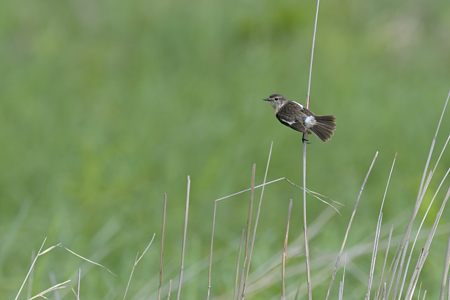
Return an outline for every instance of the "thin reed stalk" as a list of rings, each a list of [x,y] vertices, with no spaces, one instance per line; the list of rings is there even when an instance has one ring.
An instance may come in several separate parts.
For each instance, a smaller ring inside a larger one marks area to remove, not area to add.
[[[285,237],[283,246],[282,259],[282,266],[281,279],[282,283],[281,286],[282,290],[281,297],[282,300],[286,299],[286,285],[285,281],[286,275],[286,263],[288,252],[288,243],[289,231],[291,215],[292,207],[293,202],[291,198],[289,202],[287,221],[285,233]]]
[[[440,300],[444,300],[446,291],[447,282],[449,273],[450,263],[450,235],[449,235],[446,255],[444,263],[444,268],[442,278],[440,293]],[[446,298],[450,298],[450,293],[448,293]]]
[[[108,268],[105,266],[99,263],[85,257],[79,254],[65,246],[60,243],[55,246],[55,247],[59,247],[65,250],[71,254],[91,264],[99,267],[105,270],[109,273],[114,276],[118,276]]]
[[[34,274],[35,273],[31,273],[28,282],[27,295],[27,299],[32,297],[33,284]],[[34,260],[36,255],[34,251],[32,251],[31,260],[31,264]]]
[[[343,204],[339,202],[333,200],[319,193],[306,188],[306,193],[310,195],[318,200],[323,203],[332,208],[340,215],[340,212],[337,206],[343,206]],[[268,181],[263,184],[255,185],[254,189],[256,190],[281,181],[286,181],[290,185],[295,187],[301,190],[304,190],[302,186],[293,182],[293,181],[285,177],[281,177],[276,179]],[[251,188],[247,188],[240,191],[218,198],[213,201],[218,202],[222,202],[222,201],[244,193],[251,191]],[[325,200],[325,198],[329,199],[330,201]]]
[[[405,231],[405,233],[396,255],[394,267],[392,274],[391,280],[387,294],[388,299],[393,288],[394,288],[393,295],[392,299],[396,299],[398,288],[406,254],[408,248],[413,224],[418,212],[422,202],[423,198],[434,173],[433,171],[430,172],[428,171],[437,138],[441,125],[450,97],[450,91],[449,91],[442,110],[441,115],[437,124],[435,132],[431,143],[430,148],[426,162],[424,168],[414,209]],[[445,150],[446,143],[444,146],[443,150]],[[399,265],[399,270],[396,269]],[[396,273],[398,274],[396,278]],[[437,159],[440,160],[440,157]]]
[[[302,175],[303,181],[303,235],[304,239],[305,257],[305,261],[307,280],[308,300],[312,300],[312,293],[311,272],[309,250],[308,232],[307,221],[307,209],[306,186],[306,165],[307,161],[306,156],[307,148],[306,143],[303,143],[303,171]]]
[[[134,274],[136,268],[140,261],[144,256],[150,248],[154,240],[155,236],[155,234],[154,233],[150,241],[145,248],[141,255],[138,254],[140,253],[137,253],[136,258],[132,267],[126,287],[123,298],[123,300],[125,300],[128,293],[129,287],[130,287],[132,278]]]
[[[247,270],[246,273],[246,281],[247,281],[249,274],[254,248],[259,221],[262,204],[265,189],[265,185],[267,178],[269,168],[271,159],[273,144],[273,140],[270,145],[268,157],[267,161],[263,180],[263,184],[259,200],[256,214],[255,218],[255,222],[253,228],[253,233],[250,247],[250,251]]]
[[[316,0],[316,8],[314,22],[314,26],[312,38],[312,43],[310,56],[310,60],[308,78],[307,93],[306,106],[309,110],[310,106],[310,97],[311,93],[312,77],[312,72],[314,61],[314,57],[316,40],[318,23],[319,10],[320,6],[320,0]]]
[[[208,283],[207,296],[207,300],[209,300],[210,299],[212,283],[212,268],[213,258],[214,238],[215,233],[216,221],[217,201],[214,201],[213,215],[212,226],[211,234],[210,251],[209,259],[208,274]]]
[[[171,296],[172,286],[172,279],[170,279],[169,282],[167,297],[167,300],[170,300]]]
[[[158,299],[159,300],[161,299],[161,289],[163,281],[164,266],[165,236],[166,225],[167,209],[167,193],[164,193],[163,210],[162,223],[161,230],[161,234],[160,255],[160,260],[159,279],[157,295]]]
[[[406,277],[408,273],[410,263],[412,259],[413,252],[419,235],[427,217],[430,210],[434,202],[434,201],[438,194],[450,171],[450,167],[444,176],[441,181],[427,208],[425,213],[422,218],[421,222],[418,229],[417,230],[416,235],[412,244],[407,262],[404,273],[402,284],[400,288],[399,296],[399,300],[400,300],[406,280]]]
[[[183,281],[184,272],[185,254],[186,245],[187,237],[187,232],[189,213],[190,191],[190,187],[191,183],[190,176],[187,176],[187,188],[186,199],[185,210],[184,227],[183,232],[182,249],[181,254],[180,271],[178,287],[177,294],[177,300],[180,300]]]
[[[228,195],[215,199],[215,202],[220,202],[227,199],[244,193],[248,192],[252,190],[252,188],[251,187]],[[261,188],[262,188],[268,185],[274,184],[274,183],[282,181],[287,179],[285,177],[281,177],[276,179],[266,182],[268,183],[256,185],[254,188],[255,190]]]
[[[234,286],[233,299],[237,299],[239,298],[239,294],[240,272],[239,273],[240,267],[240,263],[243,247],[244,249],[245,230],[243,228],[240,240],[238,254],[236,262],[235,282]]]
[[[344,299],[343,295],[344,295],[345,276],[346,273],[345,262],[344,263],[343,272],[341,281],[339,285],[339,298],[337,299],[342,300]]]
[[[367,300],[369,300],[373,281],[375,267],[376,259],[378,251],[378,246],[380,235],[383,216],[383,212],[382,214],[381,210],[378,218],[377,225],[375,233],[374,246],[373,248],[371,262],[369,275],[367,288],[367,292],[365,298]]]
[[[380,284],[376,294],[375,299],[380,299],[378,295],[382,295],[382,291],[380,290],[384,287],[385,289],[386,282],[384,281],[384,277],[387,261],[389,254],[391,242],[393,231],[393,226],[391,226],[389,233],[387,245],[386,249],[385,254],[384,260],[380,277]],[[380,298],[383,299],[383,297]]]
[[[70,280],[66,280],[66,281],[56,284],[45,290],[28,299],[28,300],[41,299],[48,299],[46,296],[47,294],[56,290],[66,289],[68,286],[66,285],[72,281]]]
[[[420,299],[421,294],[422,290],[422,281],[419,285],[418,294],[417,295],[417,299]]]
[[[412,299],[419,277],[428,255],[431,244],[437,229],[437,227],[442,216],[445,207],[450,196],[450,188],[449,188],[439,210],[436,215],[434,223],[425,243],[424,247],[422,248],[422,252],[418,259],[412,275],[410,281],[406,295],[405,299],[409,300]]]
[[[370,270],[368,284],[368,288],[365,299],[370,299],[370,295],[373,281],[375,267],[377,252],[378,254],[378,246],[380,235],[383,216],[383,210],[385,201],[390,183],[391,178],[393,170],[395,165],[397,154],[394,157],[388,177],[388,178],[384,192],[381,205],[380,207],[376,230],[373,250],[372,255]]]
[[[280,279],[279,271],[281,263],[280,258],[283,255],[281,250],[280,252],[273,255],[253,273],[251,285],[248,286],[247,292],[252,294],[262,286],[266,284],[272,284]],[[328,209],[323,211],[320,215],[316,217],[313,223],[312,222],[309,229],[310,239],[314,239],[331,219],[335,215],[333,210]],[[303,237],[300,236],[288,246],[287,252],[289,252],[289,257],[299,257],[303,255]],[[300,266],[294,268],[296,272],[289,272],[289,269],[286,269],[286,273],[287,277],[292,277],[299,274],[302,274],[306,271]],[[290,298],[288,294],[287,298]],[[266,283],[261,284],[262,282]]]
[[[80,300],[80,296],[81,282],[81,268],[79,268],[78,273],[77,288],[76,295],[76,299],[79,300]]]
[[[32,274],[33,271],[38,258],[53,250],[60,245],[58,244],[51,246],[44,250],[42,250],[44,246],[47,239],[47,237],[45,237],[37,253],[34,258],[28,271],[16,295],[15,300],[17,300],[19,297],[27,281]],[[66,281],[64,284],[67,283]]]
[[[349,232],[351,228],[361,197],[368,179],[376,160],[378,156],[378,151],[377,151],[374,156],[371,163],[367,173],[361,187],[356,200],[347,228],[344,237],[339,253],[337,256],[332,274],[331,280],[330,281],[325,299],[328,299],[330,295],[331,291],[340,262],[341,257],[345,247]]]
[[[255,190],[254,188],[255,184],[256,170],[256,164],[252,164],[251,185],[251,195],[250,195],[248,211],[246,229],[246,233],[244,249],[244,259],[241,273],[240,277],[241,279],[239,292],[241,300],[245,298],[245,293],[247,276],[246,275],[248,271],[247,269],[251,267],[249,265],[250,245],[251,241],[250,239],[250,235],[252,227],[253,210],[254,200],[254,194]]]
[[[305,264],[307,276],[308,299],[312,300],[312,289],[311,276],[310,265],[309,246],[308,239],[307,216],[307,204],[306,189],[307,149],[307,143],[303,143],[303,166],[302,170],[303,184],[303,231],[304,235],[305,257]],[[314,26],[312,38],[312,42],[311,49],[309,70],[308,77],[307,91],[306,102],[306,108],[309,109],[310,107],[311,90],[312,80],[312,72],[314,61],[314,57],[316,40],[318,23],[319,10],[320,4],[320,0],[316,0],[316,8],[314,22]],[[307,134],[305,134],[305,135],[307,139]]]

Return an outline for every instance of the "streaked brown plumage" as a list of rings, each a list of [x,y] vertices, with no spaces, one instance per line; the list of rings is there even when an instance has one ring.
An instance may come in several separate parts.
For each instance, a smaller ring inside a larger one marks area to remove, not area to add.
[[[305,141],[304,134],[309,134],[312,132],[316,134],[322,141],[326,141],[330,139],[333,134],[336,127],[334,115],[317,116],[302,105],[294,101],[289,101],[279,94],[273,94],[268,98],[263,100],[270,102],[274,109],[278,120],[283,124],[295,130],[303,133],[303,141]]]

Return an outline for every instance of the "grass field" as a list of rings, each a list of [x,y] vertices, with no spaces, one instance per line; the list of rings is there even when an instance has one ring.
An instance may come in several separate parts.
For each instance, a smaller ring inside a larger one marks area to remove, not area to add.
[[[121,1],[5,1],[0,4],[0,70],[0,242],[0,297],[10,300],[16,295],[30,265],[32,256],[47,236],[47,247],[59,243],[109,268],[115,276],[58,248],[37,260],[30,296],[82,272],[80,299],[122,299],[137,251],[142,251],[156,232],[154,243],[137,267],[126,299],[142,299],[154,294],[158,285],[163,197],[168,194],[164,284],[179,274],[187,175],[191,178],[189,222],[185,264],[187,281],[183,288],[183,299],[203,299],[208,289],[208,261],[214,200],[250,186],[252,163],[256,163],[256,184],[262,183],[271,141],[273,145],[268,180],[284,177],[301,184],[301,136],[278,123],[271,108],[260,100],[276,91],[303,103],[306,93],[315,3],[303,1]],[[310,243],[313,281],[324,280],[313,292],[319,300],[325,295],[334,259],[339,250],[361,184],[376,150],[380,154],[365,187],[346,248],[373,243],[381,201],[394,154],[398,156],[384,207],[382,241],[386,241],[392,223],[396,237],[404,230],[412,213],[433,135],[450,87],[450,6],[447,1],[400,1],[323,1],[321,5],[312,85],[311,110],[319,114],[336,114],[338,131],[326,145],[313,137],[308,148],[308,188],[343,204],[339,214],[319,226]],[[301,191],[283,180],[266,186],[250,276],[252,283],[277,259],[283,246],[289,199],[293,199],[290,242],[301,237]],[[227,300],[234,287],[236,261],[242,230],[246,225],[249,192],[222,202],[218,207],[214,249],[213,295]],[[450,226],[448,208],[444,212],[420,281],[429,299],[438,299]],[[345,299],[361,299],[366,292],[372,245],[346,267]],[[448,150],[443,154],[417,216],[420,220],[450,165]],[[328,207],[311,197],[307,210],[310,224],[327,218]],[[274,284],[248,296],[253,299],[280,298],[279,278],[266,277]],[[432,162],[436,160],[450,132],[449,112],[445,113]],[[304,271],[302,252],[289,260],[292,273]],[[423,227],[431,229],[440,205],[434,204]],[[289,277],[288,286],[294,288],[306,279],[303,273]],[[441,203],[450,184],[447,178],[436,200]],[[59,296],[73,300],[74,294],[65,288]],[[333,292],[335,297],[342,272],[340,268]],[[425,240],[420,240],[415,258]],[[19,299],[26,299],[27,287]],[[76,279],[68,285],[76,288]]]

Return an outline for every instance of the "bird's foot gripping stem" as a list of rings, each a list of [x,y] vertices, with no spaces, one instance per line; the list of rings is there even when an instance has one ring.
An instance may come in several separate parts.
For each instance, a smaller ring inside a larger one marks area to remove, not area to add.
[[[305,138],[305,134],[303,132],[302,139],[302,143],[305,143],[306,141],[306,144],[310,144],[308,139]]]

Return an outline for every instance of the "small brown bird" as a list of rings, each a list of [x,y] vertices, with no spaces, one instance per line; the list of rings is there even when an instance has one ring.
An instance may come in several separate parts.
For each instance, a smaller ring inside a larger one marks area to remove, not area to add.
[[[302,142],[309,141],[305,138],[305,134],[314,133],[324,142],[330,139],[333,134],[336,127],[335,116],[331,115],[319,116],[315,115],[301,104],[294,101],[288,100],[279,94],[273,94],[268,98],[262,99],[269,102],[275,110],[276,118],[283,124],[295,130],[303,133]]]

